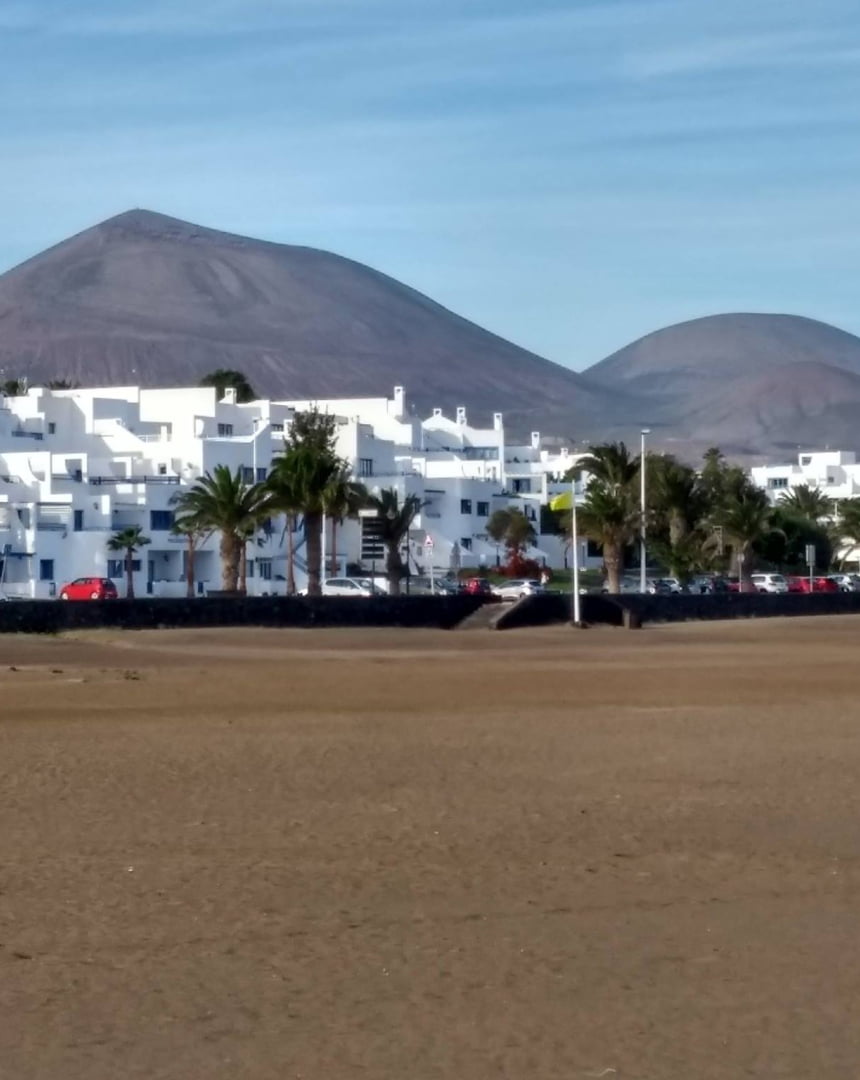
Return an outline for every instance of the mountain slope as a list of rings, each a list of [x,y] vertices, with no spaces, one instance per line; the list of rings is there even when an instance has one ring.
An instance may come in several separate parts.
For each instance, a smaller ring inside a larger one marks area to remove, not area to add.
[[[482,416],[499,409],[519,427],[548,425],[563,434],[611,408],[614,396],[601,387],[590,387],[581,377],[483,330],[395,280],[356,262],[322,251],[243,238],[140,210],[126,213],[83,232],[0,276],[0,367],[36,381],[63,376],[86,385],[139,382],[144,386],[193,384],[214,367],[243,369],[259,393],[282,397],[370,396],[389,393],[395,384],[404,384],[419,412],[463,404]]]

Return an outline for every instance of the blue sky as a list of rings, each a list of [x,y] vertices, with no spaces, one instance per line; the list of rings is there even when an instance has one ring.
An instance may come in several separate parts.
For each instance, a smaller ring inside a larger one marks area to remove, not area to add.
[[[0,270],[112,214],[139,206],[248,235],[327,248],[371,264],[506,337],[573,368],[583,368],[643,333],[686,318],[728,310],[786,311],[818,317],[860,334],[857,276],[860,226],[860,4],[847,0],[257,0],[0,0]]]

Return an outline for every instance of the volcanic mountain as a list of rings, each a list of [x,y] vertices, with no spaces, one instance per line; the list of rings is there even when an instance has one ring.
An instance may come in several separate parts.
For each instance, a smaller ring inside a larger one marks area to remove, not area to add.
[[[260,394],[284,399],[389,395],[394,385],[404,385],[417,412],[466,405],[477,420],[502,410],[511,426],[570,434],[577,423],[606,415],[617,396],[610,390],[589,387],[579,375],[495,336],[395,280],[364,265],[321,250],[265,242],[212,230],[143,210],[133,210],[80,233],[0,276],[0,366],[10,376],[26,375],[32,384],[60,377],[84,385],[139,384],[146,386],[193,385],[215,368],[242,369]]]
[[[730,314],[711,316],[665,328],[632,343],[579,375],[486,331],[403,284],[367,266],[324,251],[240,237],[136,209],[86,230],[0,276],[0,368],[7,377],[27,376],[32,384],[60,377],[84,385],[137,384],[157,387],[196,384],[202,375],[222,366],[243,370],[261,395],[300,399],[382,395],[403,384],[417,413],[466,405],[471,419],[486,423],[492,411],[503,411],[508,428],[587,440],[618,438],[637,441],[641,426],[652,428],[651,444],[692,458],[715,443],[737,458],[793,453],[798,445],[860,448],[860,339],[828,325],[792,315]]]

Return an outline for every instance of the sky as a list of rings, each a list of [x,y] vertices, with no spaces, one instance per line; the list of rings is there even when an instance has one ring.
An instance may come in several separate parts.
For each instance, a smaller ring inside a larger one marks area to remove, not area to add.
[[[808,315],[860,334],[857,282],[860,220],[860,4],[849,0],[151,0],[0,0],[0,271],[111,215],[138,206],[245,235],[325,248],[370,264],[520,345],[579,371],[643,334],[678,321],[723,311],[777,311]]]

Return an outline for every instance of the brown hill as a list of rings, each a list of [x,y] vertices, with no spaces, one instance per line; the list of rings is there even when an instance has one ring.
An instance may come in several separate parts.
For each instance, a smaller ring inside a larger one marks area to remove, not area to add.
[[[87,385],[140,383],[145,386],[194,385],[202,375],[218,367],[242,369],[260,394],[296,398],[381,395],[402,383],[419,412],[464,404],[481,417],[500,409],[512,425],[527,430],[533,426],[566,434],[608,411],[615,395],[602,388],[591,388],[580,376],[493,335],[393,279],[356,262],[320,250],[269,243],[219,232],[137,209],[90,228],[0,276],[0,368],[35,382],[61,377]]]

